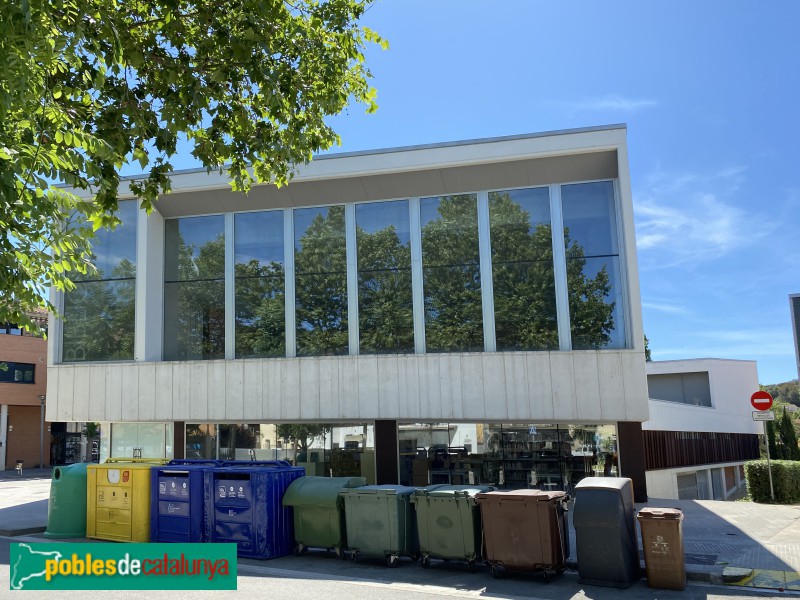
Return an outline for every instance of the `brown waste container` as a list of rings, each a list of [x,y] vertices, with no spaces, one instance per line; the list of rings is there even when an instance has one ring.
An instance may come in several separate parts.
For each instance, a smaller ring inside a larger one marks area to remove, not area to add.
[[[682,528],[683,513],[679,509],[665,508],[644,508],[639,511],[637,518],[641,529],[648,584],[651,588],[675,590],[684,590],[686,583],[686,576]]]
[[[552,574],[563,572],[569,553],[569,541],[567,529],[567,507],[568,495],[560,491],[547,492],[526,489],[522,490],[482,492],[475,495],[475,501],[479,504],[483,523],[484,541],[484,559],[489,563],[493,576],[498,577],[503,569],[517,571],[543,571],[546,579]]]

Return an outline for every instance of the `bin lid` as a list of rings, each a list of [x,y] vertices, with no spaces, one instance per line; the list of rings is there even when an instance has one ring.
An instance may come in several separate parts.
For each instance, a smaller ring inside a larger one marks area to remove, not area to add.
[[[679,520],[683,520],[683,514],[681,510],[673,508],[644,507],[637,513],[637,518],[642,519],[656,519]]]
[[[296,479],[287,488],[282,501],[284,506],[300,507],[304,506],[331,507],[339,506],[339,492],[343,489],[360,487],[366,485],[366,479],[362,477],[336,477],[304,476]]]
[[[544,491],[533,489],[519,489],[517,490],[508,490],[483,492],[476,494],[475,498],[478,503],[485,502],[513,501],[546,502],[559,499],[565,499],[568,495],[562,491]]]
[[[233,460],[229,461],[221,461],[221,466],[228,467],[248,468],[253,467],[284,468],[288,468],[292,467],[291,463],[285,460],[263,460],[259,461],[255,460],[254,461],[246,460]]]
[[[352,488],[347,488],[340,490],[339,494],[348,496],[365,494],[363,495],[410,495],[414,493],[417,488],[411,486],[384,484],[386,485],[369,485]]]
[[[152,469],[150,468],[166,465],[170,459],[152,458],[154,459],[141,459],[109,458],[104,463],[98,464],[89,464],[87,470],[100,469],[116,469],[122,467],[129,469]]]
[[[479,493],[493,491],[495,488],[491,486],[437,484],[421,488],[416,489],[415,496],[420,497],[428,496],[439,497],[451,497],[456,495],[473,497]]]
[[[609,477],[586,477],[578,482],[575,487],[576,492],[581,489],[596,489],[617,490],[621,490],[633,484],[631,478]]]

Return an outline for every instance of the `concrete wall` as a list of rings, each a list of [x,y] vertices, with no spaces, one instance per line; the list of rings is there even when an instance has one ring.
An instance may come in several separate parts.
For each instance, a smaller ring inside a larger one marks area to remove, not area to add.
[[[763,433],[763,426],[753,421],[750,397],[758,389],[758,375],[755,361],[716,359],[701,359],[649,362],[646,367],[648,374],[660,374],[708,371],[712,406],[706,407],[650,399],[650,419],[642,424],[645,430],[746,433],[755,434]]]
[[[708,493],[712,494],[710,470],[721,470],[723,484],[727,487],[725,483],[725,469],[733,469],[735,482],[732,488],[724,490],[722,499],[731,498],[738,495],[739,491],[745,487],[745,480],[739,476],[739,465],[744,463],[737,462],[735,463],[725,463],[703,466],[684,467],[672,469],[652,470],[646,472],[647,491],[650,498],[667,499],[679,499],[678,492],[677,476],[680,475],[705,471],[709,472],[707,480],[709,486]]]
[[[646,385],[639,351],[603,351],[486,353],[328,357],[141,363],[65,364],[50,367],[48,419],[70,421],[253,421],[257,422],[362,420],[383,419],[415,420],[557,422],[577,421],[598,422],[641,421],[647,418]]]

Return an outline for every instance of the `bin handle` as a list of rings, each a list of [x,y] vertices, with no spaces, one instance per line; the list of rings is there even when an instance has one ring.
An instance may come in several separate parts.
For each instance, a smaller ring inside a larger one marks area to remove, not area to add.
[[[219,466],[223,462],[215,459],[174,459],[169,461],[168,466],[181,466],[200,465],[204,465]]]
[[[265,460],[263,461],[223,461],[221,466],[225,467],[238,466],[268,466],[291,467],[291,464],[285,460]]]
[[[143,464],[164,465],[168,463],[168,459],[154,458],[107,458],[104,464],[113,463],[136,463]]]

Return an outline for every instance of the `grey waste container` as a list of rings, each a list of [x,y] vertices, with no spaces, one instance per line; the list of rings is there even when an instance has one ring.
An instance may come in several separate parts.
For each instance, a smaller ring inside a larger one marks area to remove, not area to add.
[[[581,480],[575,487],[575,498],[573,512],[573,524],[575,529],[579,578],[580,583],[610,587],[627,588],[640,578],[640,565],[634,515],[635,511],[632,482],[629,478],[591,477]]]

